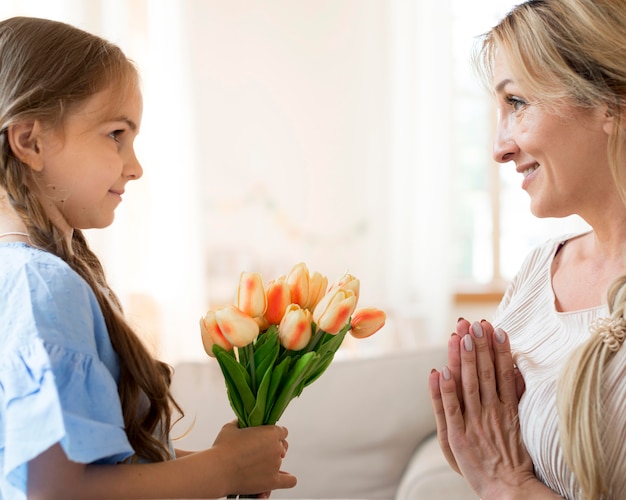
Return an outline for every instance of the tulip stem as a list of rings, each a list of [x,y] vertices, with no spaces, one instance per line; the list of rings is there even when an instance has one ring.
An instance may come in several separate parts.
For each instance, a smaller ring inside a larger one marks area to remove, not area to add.
[[[250,375],[252,388],[252,392],[256,395],[257,391],[256,368],[255,366],[254,347],[254,343],[252,342],[245,347],[248,352],[249,371]]]
[[[305,352],[309,352],[315,349],[317,345],[323,336],[324,336],[325,332],[319,328],[316,328],[315,334],[314,335],[309,343],[306,348]]]

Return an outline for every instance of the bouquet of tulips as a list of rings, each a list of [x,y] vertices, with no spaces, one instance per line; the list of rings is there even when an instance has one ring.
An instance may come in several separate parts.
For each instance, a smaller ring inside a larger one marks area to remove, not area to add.
[[[356,338],[365,338],[378,331],[385,324],[386,314],[375,307],[356,310],[361,282],[347,273],[329,287],[327,278],[318,272],[310,273],[306,265],[302,262],[293,267],[289,273],[269,282],[265,288],[261,274],[243,272],[240,277],[235,304],[208,311],[200,321],[203,346],[208,355],[216,358],[224,375],[228,397],[241,427],[276,424],[292,399],[299,396],[304,388],[320,377],[329,365],[348,331]]]

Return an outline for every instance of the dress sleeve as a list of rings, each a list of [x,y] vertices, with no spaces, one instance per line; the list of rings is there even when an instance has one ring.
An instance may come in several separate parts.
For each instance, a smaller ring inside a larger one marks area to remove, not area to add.
[[[0,466],[2,470],[0,498],[25,498],[28,462],[56,443],[60,443],[69,459],[81,463],[117,463],[134,453],[125,433],[114,368],[111,364],[111,349],[102,349],[102,337],[108,339],[103,318],[86,284],[76,277],[55,275],[54,280],[48,280],[56,290],[48,290],[41,294],[42,286],[33,286],[32,274],[23,288],[29,289],[30,301],[18,292],[21,280],[16,280],[13,296],[20,295],[22,299],[13,303],[12,315],[0,313],[3,325],[2,354],[0,358]]]

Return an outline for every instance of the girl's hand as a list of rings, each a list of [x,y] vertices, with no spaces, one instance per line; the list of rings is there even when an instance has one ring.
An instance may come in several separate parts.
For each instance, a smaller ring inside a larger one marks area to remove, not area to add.
[[[296,485],[296,476],[281,471],[280,467],[288,449],[287,437],[288,432],[285,427],[270,425],[239,429],[236,420],[227,424],[222,428],[213,445],[213,450],[219,450],[221,455],[230,457],[226,463],[232,466],[229,475],[236,490],[231,491],[232,494],[256,494],[264,491],[262,498],[269,498],[269,492],[276,489],[290,488]]]

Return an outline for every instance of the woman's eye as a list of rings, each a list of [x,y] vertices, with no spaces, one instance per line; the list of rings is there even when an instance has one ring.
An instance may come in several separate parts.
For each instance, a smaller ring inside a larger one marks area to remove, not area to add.
[[[506,96],[505,98],[505,102],[509,105],[516,111],[517,111],[523,107],[527,104],[527,102],[520,98],[513,96]]]

